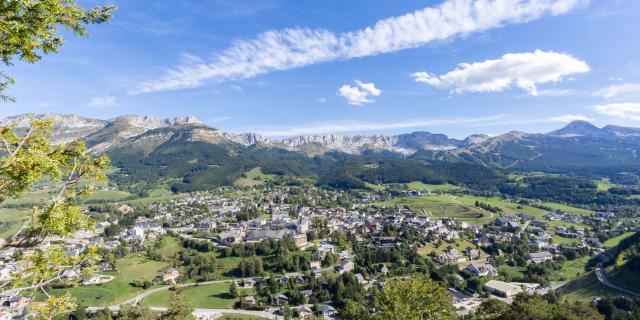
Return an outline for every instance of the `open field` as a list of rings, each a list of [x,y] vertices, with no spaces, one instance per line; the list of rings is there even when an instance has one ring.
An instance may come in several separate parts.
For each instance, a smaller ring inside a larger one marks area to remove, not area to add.
[[[263,173],[260,167],[256,167],[246,172],[244,176],[235,181],[234,184],[239,187],[248,187],[261,185],[268,181],[275,179],[277,175]]]
[[[412,190],[420,190],[441,191],[449,191],[458,190],[461,188],[460,187],[448,184],[437,185],[431,184],[426,184],[422,182],[418,181],[414,181],[406,184],[407,188],[408,188]]]
[[[590,256],[586,256],[573,260],[569,260],[564,263],[562,270],[562,274],[566,280],[570,280],[582,275],[586,273],[585,267],[588,262],[591,258]]]
[[[219,283],[221,284],[216,284],[197,286],[181,290],[181,294],[187,297],[195,308],[231,308],[234,302],[234,300],[229,293],[229,283]],[[152,307],[162,307],[167,305],[172,292],[165,290],[150,295],[143,300],[145,304]],[[240,289],[240,292],[248,292],[244,289]]]
[[[594,212],[590,210],[579,208],[574,207],[562,204],[555,203],[549,202],[541,202],[540,205],[551,208],[551,209],[580,215],[589,215],[594,214]]]
[[[608,248],[612,248],[616,246],[623,240],[636,233],[634,232],[626,232],[616,237],[612,238],[608,240],[603,243],[603,247]]]
[[[389,207],[400,206],[407,206],[418,212],[423,213],[433,218],[450,217],[459,220],[482,224],[490,222],[493,219],[491,214],[469,205],[463,203],[454,196],[450,195],[426,195],[428,196],[410,197],[404,197],[396,198],[376,204]]]
[[[141,257],[131,257],[117,260],[117,272],[103,273],[106,275],[112,275],[116,278],[114,280],[103,284],[87,286],[79,286],[68,290],[79,302],[85,305],[96,306],[105,306],[114,304],[128,299],[143,291],[142,288],[133,287],[130,282],[137,279],[153,280],[164,269],[169,265],[165,262],[151,261]],[[63,292],[62,290],[54,290],[55,295]]]
[[[594,272],[590,272],[568,283],[557,291],[564,296],[564,298],[570,301],[575,301],[590,302],[594,297],[605,296],[617,296],[626,294],[619,291],[606,287],[599,282]],[[640,292],[640,279],[637,275],[637,273],[630,270],[625,266],[616,269],[611,267],[606,269],[607,279],[614,285],[636,292]]]
[[[0,237],[3,238],[7,237],[12,236],[29,217],[29,209],[20,209],[4,208],[0,208]]]
[[[557,292],[563,296],[563,298],[571,302],[579,301],[589,303],[594,297],[609,295],[616,295],[617,293],[601,284],[598,280],[594,272],[590,272],[573,280],[561,287]]]

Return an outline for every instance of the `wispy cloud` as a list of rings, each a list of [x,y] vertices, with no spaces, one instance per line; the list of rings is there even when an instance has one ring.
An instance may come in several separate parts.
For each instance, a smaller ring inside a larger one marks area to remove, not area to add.
[[[114,107],[117,105],[116,98],[113,96],[96,96],[91,99],[91,100],[87,105],[91,107],[97,108]]]
[[[218,117],[212,118],[207,121],[208,123],[213,124],[230,120],[233,117],[225,116],[222,116]]]
[[[356,121],[349,120],[315,123],[304,124],[296,126],[284,127],[258,128],[254,128],[242,131],[258,132],[266,136],[278,137],[289,136],[313,134],[343,133],[350,132],[362,132],[401,129],[422,128],[432,126],[455,125],[475,125],[491,123],[498,124],[501,119],[505,119],[503,115],[473,118],[417,119],[409,119],[398,121],[378,122]]]
[[[359,106],[368,103],[372,103],[374,97],[378,97],[383,92],[376,87],[374,83],[365,83],[359,80],[355,80],[356,86],[347,85],[343,85],[338,91],[337,95],[344,97],[350,105],[355,105]]]
[[[499,92],[515,87],[523,89],[534,95],[538,95],[537,85],[552,82],[558,82],[570,75],[588,72],[590,69],[587,63],[567,54],[537,50],[533,52],[521,53],[508,53],[498,59],[472,63],[460,63],[456,69],[438,76],[425,72],[418,72],[413,74],[415,81],[433,86],[440,89],[448,89],[456,93],[473,92]]]
[[[591,122],[595,120],[595,119],[589,117],[584,115],[570,114],[566,114],[568,115],[563,115],[550,118],[549,120],[552,122],[567,123],[578,120]]]
[[[212,61],[208,62],[186,59],[178,66],[170,70],[157,80],[140,83],[132,93],[139,93],[195,87],[203,84],[207,81],[223,81],[231,79],[244,79],[274,71],[291,69],[324,62],[350,59],[387,53],[421,46],[434,42],[501,27],[508,24],[521,23],[537,19],[546,15],[558,15],[566,13],[588,2],[588,0],[447,0],[438,5],[403,15],[378,21],[375,25],[359,30],[342,33],[334,33],[325,29],[294,28],[268,31],[258,35],[255,39],[235,42],[233,46],[215,55]]]
[[[640,103],[613,103],[609,104],[599,105],[594,108],[599,113],[603,115],[629,120],[640,121]]]
[[[622,83],[608,86],[599,90],[594,93],[594,96],[596,96],[611,100],[612,99],[626,98],[634,96],[640,96],[640,83]]]

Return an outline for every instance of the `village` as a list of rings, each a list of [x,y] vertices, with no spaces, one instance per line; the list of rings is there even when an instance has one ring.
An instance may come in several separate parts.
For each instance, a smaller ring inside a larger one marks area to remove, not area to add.
[[[337,317],[334,282],[351,277],[357,281],[356,290],[364,291],[384,288],[386,280],[418,273],[436,274],[447,287],[447,292],[459,315],[468,314],[489,298],[510,302],[514,295],[523,291],[543,294],[557,289],[570,279],[564,266],[567,260],[606,258],[601,234],[626,235],[635,227],[608,212],[588,214],[553,210],[537,217],[523,212],[501,213],[483,224],[413,210],[410,206],[389,206],[384,202],[399,197],[429,197],[430,189],[406,190],[393,196],[388,190],[362,193],[350,193],[314,187],[298,188],[271,186],[247,189],[226,188],[213,192],[190,193],[174,199],[143,204],[118,204],[89,207],[87,213],[97,220],[95,230],[79,232],[71,238],[48,237],[35,248],[28,250],[9,248],[0,251],[0,284],[19,277],[27,267],[22,258],[53,244],[62,244],[67,257],[79,256],[93,246],[103,252],[118,252],[117,258],[142,252],[149,256],[161,239],[175,239],[184,250],[196,248],[194,258],[201,252],[216,252],[219,261],[232,258],[241,259],[225,276],[201,277],[188,274],[194,267],[177,258],[158,257],[168,263],[154,275],[152,280],[141,285],[146,290],[158,288],[170,289],[215,280],[238,287],[242,292],[233,296],[234,309],[257,310],[276,317],[291,312],[301,319],[317,313],[327,320]],[[103,259],[94,274],[82,274],[71,267],[58,278],[67,288],[101,286],[114,281],[115,259]],[[18,287],[0,298],[1,305],[0,320],[29,316],[26,305],[38,296],[26,288]],[[260,252],[260,246],[273,247],[278,256],[293,263],[283,264]],[[396,252],[413,252],[415,259],[396,260]],[[140,299],[132,298],[129,303],[145,303],[143,291],[139,291]],[[614,226],[606,230],[591,228],[596,225]],[[255,260],[259,267],[247,266]]]

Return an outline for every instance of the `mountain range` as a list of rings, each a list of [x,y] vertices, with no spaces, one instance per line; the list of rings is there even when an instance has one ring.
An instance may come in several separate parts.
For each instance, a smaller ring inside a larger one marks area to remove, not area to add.
[[[150,116],[127,115],[107,120],[92,119],[73,115],[47,113],[34,115],[19,115],[6,118],[0,124],[5,125],[14,124],[19,128],[28,126],[28,116],[55,120],[52,140],[57,144],[79,139],[85,140],[92,153],[107,153],[116,159],[126,156],[143,159],[197,145],[199,151],[191,150],[194,158],[190,161],[201,163],[196,153],[206,153],[210,159],[220,153],[234,154],[256,150],[269,153],[272,162],[281,162],[282,158],[296,158],[299,163],[302,158],[330,155],[334,158],[355,157],[387,156],[426,162],[466,163],[501,170],[534,171],[589,176],[605,176],[617,179],[637,178],[640,170],[640,160],[637,153],[640,148],[640,129],[610,125],[600,128],[584,121],[575,121],[555,131],[539,134],[514,131],[492,137],[480,134],[472,135],[464,139],[452,139],[445,135],[420,131],[406,134],[384,136],[380,135],[323,135],[298,136],[279,139],[269,139],[257,133],[227,133],[205,125],[193,117],[161,119]],[[302,168],[308,165],[298,165]]]

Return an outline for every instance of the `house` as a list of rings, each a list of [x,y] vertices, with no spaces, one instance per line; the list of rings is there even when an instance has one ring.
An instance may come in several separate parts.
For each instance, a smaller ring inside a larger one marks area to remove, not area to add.
[[[287,232],[284,230],[253,230],[246,236],[245,241],[248,242],[260,242],[265,240],[272,239],[281,240]]]
[[[495,295],[508,298],[513,296],[523,291],[520,287],[504,282],[495,280],[491,280],[484,284],[484,290],[485,290]]]
[[[300,248],[305,247],[308,243],[307,239],[307,235],[304,233],[300,234],[295,234],[297,235],[293,236],[293,240],[296,246],[296,247]]]
[[[277,305],[286,305],[288,302],[288,298],[286,295],[282,294],[276,294],[274,297],[276,306]]]
[[[101,277],[100,275],[96,274],[95,274],[82,280],[82,284],[85,285],[91,285],[100,283],[102,278]]]
[[[256,302],[256,300],[254,296],[248,296],[244,297],[245,304],[246,303],[250,305],[254,305]]]
[[[307,306],[299,306],[301,307],[296,307],[295,310],[297,311],[299,319],[310,319],[313,315],[313,310]]]
[[[319,260],[314,260],[310,261],[310,268],[312,269],[317,268],[321,268],[321,261]]]
[[[339,265],[334,269],[341,274],[343,273],[352,271],[355,267],[353,260],[349,259],[342,259],[339,264]]]
[[[161,275],[161,278],[163,282],[176,282],[174,281],[178,278],[180,274],[178,270],[174,268],[170,268]]]
[[[222,232],[216,236],[216,241],[224,245],[230,246],[241,242],[244,236],[242,232],[238,230],[231,230],[233,231]]]
[[[254,280],[250,278],[246,278],[242,280],[243,286],[243,288],[253,288],[255,284],[255,280]]]
[[[296,232],[301,234],[305,234],[308,232],[310,224],[308,219],[301,219],[296,226]]]
[[[323,318],[326,319],[330,319],[334,318],[337,314],[337,310],[331,306],[326,304],[323,304],[321,307],[321,313]]]
[[[479,251],[470,247],[467,247],[464,251],[464,255],[466,256],[468,260],[474,260],[478,259],[479,255]]]
[[[546,261],[552,260],[553,256],[550,252],[546,251],[541,251],[543,252],[539,252],[529,253],[528,258],[529,261],[533,263],[540,263]]]
[[[376,270],[381,273],[385,275],[387,275],[389,271],[388,267],[385,264],[381,263],[377,265]]]
[[[458,261],[459,253],[455,248],[449,248],[444,252],[438,255],[434,258],[435,261],[441,264],[454,263]]]
[[[498,272],[492,265],[488,264],[475,263],[471,263],[465,270],[477,276],[497,276]]]

